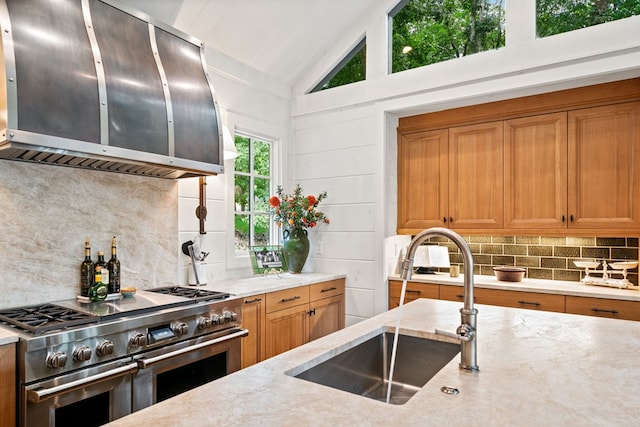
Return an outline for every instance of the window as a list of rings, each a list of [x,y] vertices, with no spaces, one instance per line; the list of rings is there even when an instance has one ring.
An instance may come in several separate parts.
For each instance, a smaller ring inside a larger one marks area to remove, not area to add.
[[[640,14],[640,2],[636,0],[536,0],[536,29],[539,38],[575,30]]]
[[[274,190],[272,186],[272,159],[273,143],[246,135],[236,134],[234,138],[236,147],[238,151],[238,156],[235,160],[234,185],[234,194],[235,206],[234,210],[235,238],[234,245],[236,252],[246,252],[249,246],[258,245],[267,245],[271,243],[272,227],[272,222],[268,212],[268,201],[271,194]]]
[[[366,37],[353,48],[346,57],[315,87],[311,91],[311,93],[356,82],[361,81],[366,79]]]
[[[403,0],[389,14],[391,37],[390,71],[394,73],[502,47],[505,45],[505,19],[504,0]]]

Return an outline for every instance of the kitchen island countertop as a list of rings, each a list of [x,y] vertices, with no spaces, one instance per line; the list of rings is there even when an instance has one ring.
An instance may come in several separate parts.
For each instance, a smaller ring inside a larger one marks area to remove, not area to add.
[[[461,303],[420,298],[400,308],[379,315],[113,422],[113,426],[191,426],[195,425],[292,426],[322,425],[351,426],[440,426],[444,425],[493,426],[567,426],[632,426],[639,420],[640,370],[636,366],[640,353],[640,328],[637,322],[549,312],[478,305],[478,364],[481,372],[475,374],[459,372],[458,355],[404,405],[391,405],[295,378],[286,373],[315,365],[314,360],[325,359],[384,330],[393,330],[399,310],[402,314],[401,326],[403,331],[414,335],[432,337],[435,328],[452,331],[459,325]],[[457,395],[446,395],[439,390],[444,386],[455,387],[461,392]]]

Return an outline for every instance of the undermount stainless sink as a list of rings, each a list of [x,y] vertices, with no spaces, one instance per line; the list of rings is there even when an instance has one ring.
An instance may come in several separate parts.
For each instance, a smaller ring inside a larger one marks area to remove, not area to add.
[[[394,332],[383,332],[298,374],[296,368],[289,374],[295,377],[380,401],[386,402]],[[460,345],[452,343],[403,334],[399,334],[390,403],[395,404],[404,404],[460,352]]]

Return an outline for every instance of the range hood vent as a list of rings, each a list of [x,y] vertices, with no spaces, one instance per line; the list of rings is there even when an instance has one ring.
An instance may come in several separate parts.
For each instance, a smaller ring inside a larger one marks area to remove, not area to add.
[[[206,71],[203,43],[140,12],[118,6],[107,0],[0,0],[0,158],[171,179],[223,173],[222,127],[214,90]]]

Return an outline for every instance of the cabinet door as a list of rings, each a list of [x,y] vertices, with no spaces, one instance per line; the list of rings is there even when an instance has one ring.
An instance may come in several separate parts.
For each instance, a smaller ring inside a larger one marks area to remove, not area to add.
[[[414,234],[426,228],[447,226],[448,212],[448,130],[439,130],[399,135],[398,152],[398,233]]]
[[[504,121],[504,133],[505,143],[504,160],[505,174],[504,178],[505,202],[505,228],[518,229],[566,229],[567,213],[567,117],[565,112],[508,120]]]
[[[439,290],[440,286],[437,284],[429,284],[409,281],[406,286],[404,302],[405,303],[421,298],[439,299]],[[389,281],[389,309],[397,308],[400,304],[402,285],[402,281],[392,280],[394,281]]]
[[[16,361],[15,356],[16,352],[14,343],[5,345],[0,345],[0,397],[0,426],[12,426],[16,425]]]
[[[266,302],[264,294],[244,298],[242,309],[242,326],[249,331],[249,335],[242,338],[241,344],[242,352],[242,362],[241,367],[244,368],[264,360],[265,356],[265,306]]]
[[[265,332],[266,338],[266,359],[304,344],[308,342],[309,330],[309,304],[304,304],[281,310],[272,312],[266,314]]]
[[[345,305],[344,294],[311,302],[310,309],[311,314],[309,318],[309,340],[311,341],[329,334],[344,328],[345,318]]]
[[[569,211],[570,218],[569,228],[581,228],[638,229],[640,225],[640,101],[578,110],[568,112],[569,132]]]
[[[503,134],[502,121],[475,125],[457,127],[449,129],[449,227],[457,229],[482,228],[502,228],[503,224]]]

